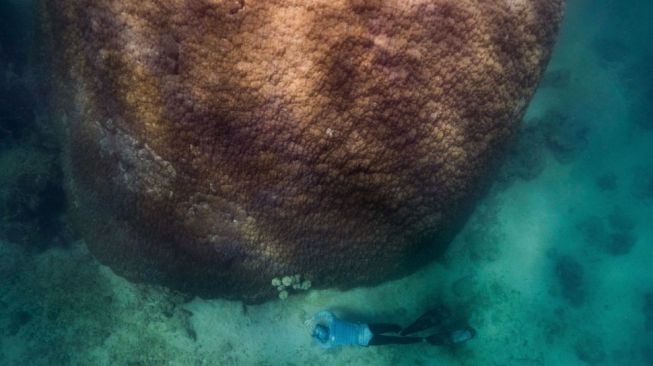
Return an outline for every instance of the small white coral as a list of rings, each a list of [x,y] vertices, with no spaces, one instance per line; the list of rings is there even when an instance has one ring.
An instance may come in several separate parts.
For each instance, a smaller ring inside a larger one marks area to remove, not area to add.
[[[283,300],[287,298],[290,294],[291,290],[290,289],[297,291],[305,291],[311,288],[311,281],[306,279],[302,281],[302,277],[300,274],[297,274],[280,277],[282,278],[277,277],[273,278],[271,282],[272,286],[276,288],[278,292],[278,297]]]
[[[284,286],[291,286],[293,282],[293,278],[289,276],[284,276],[281,281]]]

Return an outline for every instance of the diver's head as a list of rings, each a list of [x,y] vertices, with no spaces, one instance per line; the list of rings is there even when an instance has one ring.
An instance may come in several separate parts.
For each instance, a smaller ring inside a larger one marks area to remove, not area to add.
[[[465,328],[458,330],[455,331],[451,333],[451,340],[453,344],[458,344],[463,343],[475,337],[476,336],[476,332],[473,328],[469,327],[465,327]]]
[[[329,330],[326,326],[322,325],[316,325],[315,330],[314,328],[312,336],[318,340],[319,342],[324,343],[328,341],[329,335]]]

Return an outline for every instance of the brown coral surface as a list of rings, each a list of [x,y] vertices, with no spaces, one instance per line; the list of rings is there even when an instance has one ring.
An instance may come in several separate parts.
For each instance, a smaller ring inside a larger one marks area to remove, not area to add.
[[[406,273],[444,247],[484,186],[501,147],[518,123],[548,59],[561,18],[563,0],[257,0],[43,0],[43,22],[55,75],[55,104],[60,121],[69,196],[74,217],[92,252],[117,272],[134,280],[161,283],[193,293],[258,301],[277,295],[269,281],[276,276],[300,274],[318,287],[370,284]]]

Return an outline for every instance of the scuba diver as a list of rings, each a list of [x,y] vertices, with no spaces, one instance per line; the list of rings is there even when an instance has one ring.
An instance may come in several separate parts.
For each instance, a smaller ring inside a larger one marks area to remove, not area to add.
[[[375,345],[427,343],[438,346],[452,346],[461,344],[475,337],[477,331],[465,324],[460,325],[451,319],[449,310],[444,305],[439,305],[420,316],[415,322],[404,328],[396,324],[382,323],[374,323],[366,324],[341,320],[329,311],[324,310],[319,312],[307,321],[307,325],[312,326],[312,336],[322,348],[329,348],[345,345],[371,346]],[[414,336],[428,330],[433,330],[432,334],[425,336]]]

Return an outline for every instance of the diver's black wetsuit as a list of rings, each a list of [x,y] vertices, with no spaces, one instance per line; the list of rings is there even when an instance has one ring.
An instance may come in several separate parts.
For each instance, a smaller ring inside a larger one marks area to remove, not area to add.
[[[441,346],[450,346],[463,343],[475,337],[476,331],[468,325],[457,321],[451,317],[451,313],[447,307],[443,305],[438,305],[421,316],[414,322],[405,328],[400,333],[401,336],[407,336],[427,330],[433,330],[436,332],[423,338],[429,344]]]
[[[373,335],[368,345],[406,344],[417,343],[424,341],[423,337],[418,337],[396,336],[386,335],[383,333],[398,333],[402,330],[401,326],[395,324],[381,323],[371,323],[373,324],[368,324],[368,326]]]

